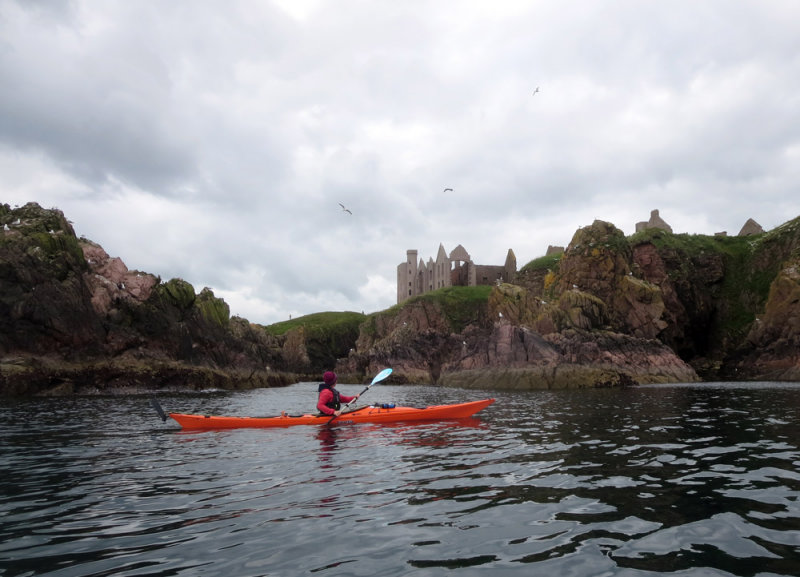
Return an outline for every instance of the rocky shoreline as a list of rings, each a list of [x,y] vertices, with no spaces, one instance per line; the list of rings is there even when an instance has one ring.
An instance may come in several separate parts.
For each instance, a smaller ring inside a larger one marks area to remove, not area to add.
[[[206,287],[198,293],[188,282],[131,270],[92,241],[77,237],[62,212],[30,203],[19,209],[0,204],[0,395],[106,394],[160,390],[231,390],[284,386],[303,380],[317,380],[322,372],[335,367],[341,382],[364,383],[386,366],[395,369],[389,382],[487,389],[522,389],[629,386],[637,384],[720,380],[800,380],[800,218],[790,221],[772,231],[738,238],[679,235],[652,229],[627,238],[610,223],[598,221],[577,231],[562,255],[532,261],[518,272],[514,284],[439,289],[375,314],[321,313],[265,327],[231,315],[227,304]]]
[[[70,363],[59,360],[30,357],[4,359],[0,364],[0,391],[9,396],[117,395],[218,390],[247,390],[259,388],[282,387],[304,380],[310,380],[311,376],[282,372],[226,370],[205,367],[193,367],[178,363],[134,363],[114,360],[78,363]]]

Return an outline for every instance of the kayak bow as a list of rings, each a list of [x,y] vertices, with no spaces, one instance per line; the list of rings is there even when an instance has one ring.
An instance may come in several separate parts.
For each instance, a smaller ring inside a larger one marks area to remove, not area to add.
[[[370,423],[391,423],[436,420],[461,419],[469,417],[493,403],[495,398],[457,404],[428,406],[427,408],[370,406],[362,407],[343,414],[336,419],[335,424]],[[317,425],[328,424],[331,416],[307,414],[298,416],[283,415],[272,417],[250,417],[216,416],[170,413],[169,416],[178,422],[183,429],[219,429],[285,427],[300,425]]]

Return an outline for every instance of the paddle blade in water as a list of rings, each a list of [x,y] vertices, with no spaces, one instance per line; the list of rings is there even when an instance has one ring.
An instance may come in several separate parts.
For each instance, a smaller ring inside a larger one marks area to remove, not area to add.
[[[163,422],[166,422],[167,417],[162,408],[160,404],[153,395],[150,400],[152,405],[156,411]]]

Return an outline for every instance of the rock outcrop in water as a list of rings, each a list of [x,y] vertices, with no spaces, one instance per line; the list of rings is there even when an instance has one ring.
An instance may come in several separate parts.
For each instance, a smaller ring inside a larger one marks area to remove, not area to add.
[[[343,372],[373,371],[383,364],[390,365],[408,380],[466,387],[546,388],[625,385],[637,382],[690,382],[700,380],[694,370],[656,337],[668,326],[663,318],[665,307],[659,286],[632,275],[633,251],[621,232],[608,223],[598,222],[578,232],[560,259],[559,272],[525,286],[503,284],[492,288],[486,303],[475,300],[473,317],[460,332],[453,331],[441,301],[417,299],[391,313],[378,314],[375,324],[362,332],[356,352],[338,366]]]
[[[192,285],[178,278],[165,282],[150,274],[128,270],[120,258],[112,258],[97,244],[77,237],[61,211],[44,209],[32,202],[17,210],[0,204],[0,369],[0,392],[26,394],[47,391],[65,392],[174,386],[179,388],[212,387],[224,388],[281,385],[295,381],[284,362],[280,341],[242,318],[230,317],[228,305],[207,288],[196,294]]]
[[[800,369],[800,284],[798,280],[800,218],[766,234],[738,238],[679,235],[660,229],[644,230],[628,239],[612,224],[598,221],[577,231],[561,258],[547,258],[519,273],[516,284],[493,287],[485,303],[476,299],[471,313],[459,312],[470,319],[463,328],[448,323],[447,294],[444,290],[437,298],[413,299],[407,305],[377,314],[370,324],[364,324],[356,352],[340,362],[339,370],[371,373],[388,364],[409,381],[492,388],[498,385],[515,388],[623,385],[627,383],[690,382],[701,378],[798,380]]]
[[[321,313],[264,328],[229,314],[228,305],[207,288],[199,292],[181,278],[164,281],[148,273],[128,270],[120,258],[112,258],[97,244],[77,237],[62,213],[31,203],[17,210],[0,204],[0,392],[22,394],[161,387],[226,388],[289,384],[303,375],[313,378],[332,365],[349,382],[366,381],[386,365],[394,368],[393,381],[493,388],[594,387],[721,378],[795,380],[800,378],[800,218],[769,232],[738,237],[675,234],[653,227],[627,238],[610,223],[598,221],[577,231],[565,251],[535,260],[518,272],[516,283],[489,287],[452,287],[414,298],[378,314]]]
[[[768,299],[762,314],[757,316],[749,331],[745,340],[732,355],[729,372],[741,379],[800,381],[800,258],[794,258],[786,262],[771,285]]]

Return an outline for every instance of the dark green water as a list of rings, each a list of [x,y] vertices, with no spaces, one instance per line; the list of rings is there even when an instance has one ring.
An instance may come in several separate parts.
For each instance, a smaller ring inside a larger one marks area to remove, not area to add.
[[[608,390],[500,393],[375,385],[364,399],[420,406],[495,396],[499,400],[474,419],[455,423],[386,426],[352,425],[336,428],[296,427],[288,429],[181,432],[173,421],[163,425],[144,396],[1,401],[0,407],[0,572],[1,576],[209,575],[229,577],[314,575],[395,576],[407,575],[688,576],[800,575],[800,387],[772,383],[720,384]],[[305,382],[288,388],[237,393],[159,396],[167,411],[259,415],[312,410],[317,386]],[[341,384],[341,391],[353,394],[363,387]]]

